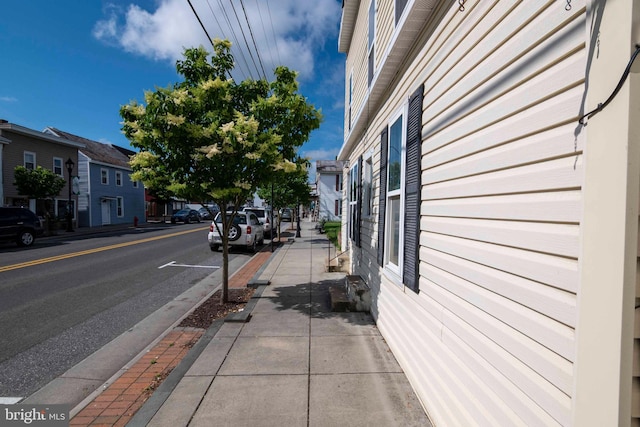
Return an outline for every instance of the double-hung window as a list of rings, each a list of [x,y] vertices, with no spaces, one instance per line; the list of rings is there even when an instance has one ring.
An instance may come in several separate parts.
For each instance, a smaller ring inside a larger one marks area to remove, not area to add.
[[[124,184],[122,183],[123,177],[123,173],[120,171],[116,171],[115,174],[116,186],[121,186]]]
[[[101,184],[106,185],[110,184],[109,183],[108,174],[108,170],[104,168],[101,168]]]
[[[124,215],[124,202],[123,197],[118,196],[116,199],[117,215],[117,217],[123,217]]]
[[[23,164],[26,169],[30,170],[34,170],[36,167],[36,154],[32,152],[25,151],[23,155]]]
[[[361,165],[359,161],[356,164],[352,166],[349,172],[349,235],[351,239],[358,248],[360,245],[360,214],[359,210],[360,204],[360,173]]]
[[[369,218],[373,213],[373,161],[372,154],[370,151],[365,157],[363,163],[363,168],[362,175],[363,179],[362,186],[362,207],[363,211],[362,213],[363,217]]]
[[[405,127],[404,112],[393,119],[389,129],[389,138],[387,172],[388,176],[387,181],[386,208],[387,226],[386,235],[389,239],[385,242],[387,255],[385,260],[387,265],[394,271],[399,274],[402,255],[400,251],[403,230],[402,223],[403,205],[401,197],[403,188],[404,165],[405,133]]]
[[[401,283],[418,293],[419,280],[420,194],[421,183],[420,179],[421,171],[421,126],[423,86],[420,86],[410,97],[407,106],[390,118],[389,125],[382,131],[380,143],[381,151],[379,213],[378,230],[378,263],[397,278],[398,285]]]
[[[63,159],[58,157],[54,157],[53,160],[53,173],[64,178],[63,171]]]

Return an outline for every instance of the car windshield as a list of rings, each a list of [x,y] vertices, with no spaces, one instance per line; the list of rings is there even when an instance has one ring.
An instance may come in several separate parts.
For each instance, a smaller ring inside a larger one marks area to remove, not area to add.
[[[233,223],[237,225],[240,224],[247,224],[247,217],[244,215],[235,215]],[[218,214],[215,221],[218,223],[222,223],[222,215]],[[231,217],[229,216],[231,215],[227,214],[227,218]]]
[[[179,211],[175,214],[187,214],[191,211],[188,209],[183,209]]]

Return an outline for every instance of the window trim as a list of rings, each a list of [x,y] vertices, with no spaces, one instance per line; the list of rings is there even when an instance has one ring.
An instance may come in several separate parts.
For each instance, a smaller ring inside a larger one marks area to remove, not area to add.
[[[109,185],[109,170],[106,168],[102,168],[100,169],[101,183],[103,185]]]
[[[63,164],[64,166],[63,158],[54,156],[53,158],[52,167],[52,171],[57,175],[63,178],[64,178],[64,171]],[[59,167],[60,171],[58,174],[56,171],[56,161],[60,162],[59,163]]]
[[[367,50],[368,72],[368,87],[370,87],[375,73],[375,54],[376,34],[377,14],[376,12],[377,8],[376,4],[376,0],[371,0],[368,13],[368,46]]]
[[[35,152],[28,151],[24,151],[23,154],[23,165],[26,169],[31,170],[35,170],[37,166],[36,156]],[[28,164],[27,160],[27,156],[32,156],[33,158],[33,165],[30,169],[30,167],[26,165]]]
[[[361,216],[360,212],[361,208],[361,181],[362,157],[360,156],[357,161],[349,170],[348,207],[349,205],[348,233],[350,240],[353,241],[356,247],[360,247],[360,226]]]
[[[115,171],[115,185],[119,187],[122,187],[123,185],[123,175],[122,171]]]
[[[386,202],[385,211],[386,224],[384,246],[384,269],[393,274],[394,280],[398,285],[402,286],[402,274],[404,263],[404,227],[400,226],[404,216],[404,200],[406,168],[406,161],[405,159],[406,151],[407,103],[395,112],[389,119],[388,126],[389,130],[388,137],[387,170],[387,186],[385,194]],[[392,132],[393,126],[402,119],[400,133],[400,165],[399,188],[391,190],[389,189],[391,169],[389,160],[392,152]],[[391,258],[391,247],[393,240],[395,230],[391,214],[393,207],[391,200],[397,200],[399,204],[398,217],[398,238],[397,255],[398,259],[397,264],[392,263]]]
[[[120,196],[116,196],[116,214],[118,218],[123,218],[125,214],[124,213],[124,197]]]
[[[373,182],[373,149],[371,149],[363,156],[362,187],[362,206],[363,210],[362,215],[363,218],[372,218],[374,214],[373,211],[374,189]]]

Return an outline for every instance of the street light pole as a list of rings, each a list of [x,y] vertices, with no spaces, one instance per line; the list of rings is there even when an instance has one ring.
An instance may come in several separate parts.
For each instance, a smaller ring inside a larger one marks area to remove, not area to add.
[[[68,194],[67,217],[67,227],[66,232],[73,232],[72,219],[73,215],[71,210],[72,194],[72,175],[73,169],[75,164],[70,157],[65,163],[68,173]]]
[[[297,205],[297,210],[296,208],[297,214],[297,227],[295,237],[301,237],[300,215],[300,204],[298,200]]]
[[[271,225],[271,233],[270,237],[271,241],[270,246],[271,244],[271,252],[274,252],[274,230],[276,225],[274,222],[274,216],[273,212],[274,208],[274,185],[272,180],[271,185],[271,197],[270,204],[271,208],[270,213],[271,219],[270,217]]]

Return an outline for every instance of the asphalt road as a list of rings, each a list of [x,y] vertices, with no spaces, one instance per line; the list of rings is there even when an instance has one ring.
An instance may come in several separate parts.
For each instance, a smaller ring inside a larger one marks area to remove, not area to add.
[[[31,394],[187,290],[222,266],[222,252],[211,252],[206,241],[207,224],[151,227],[92,236],[74,236],[64,235],[62,239],[39,239],[32,248],[17,248],[11,244],[0,245],[0,397],[23,397]],[[242,253],[234,252],[231,257],[249,257]]]

